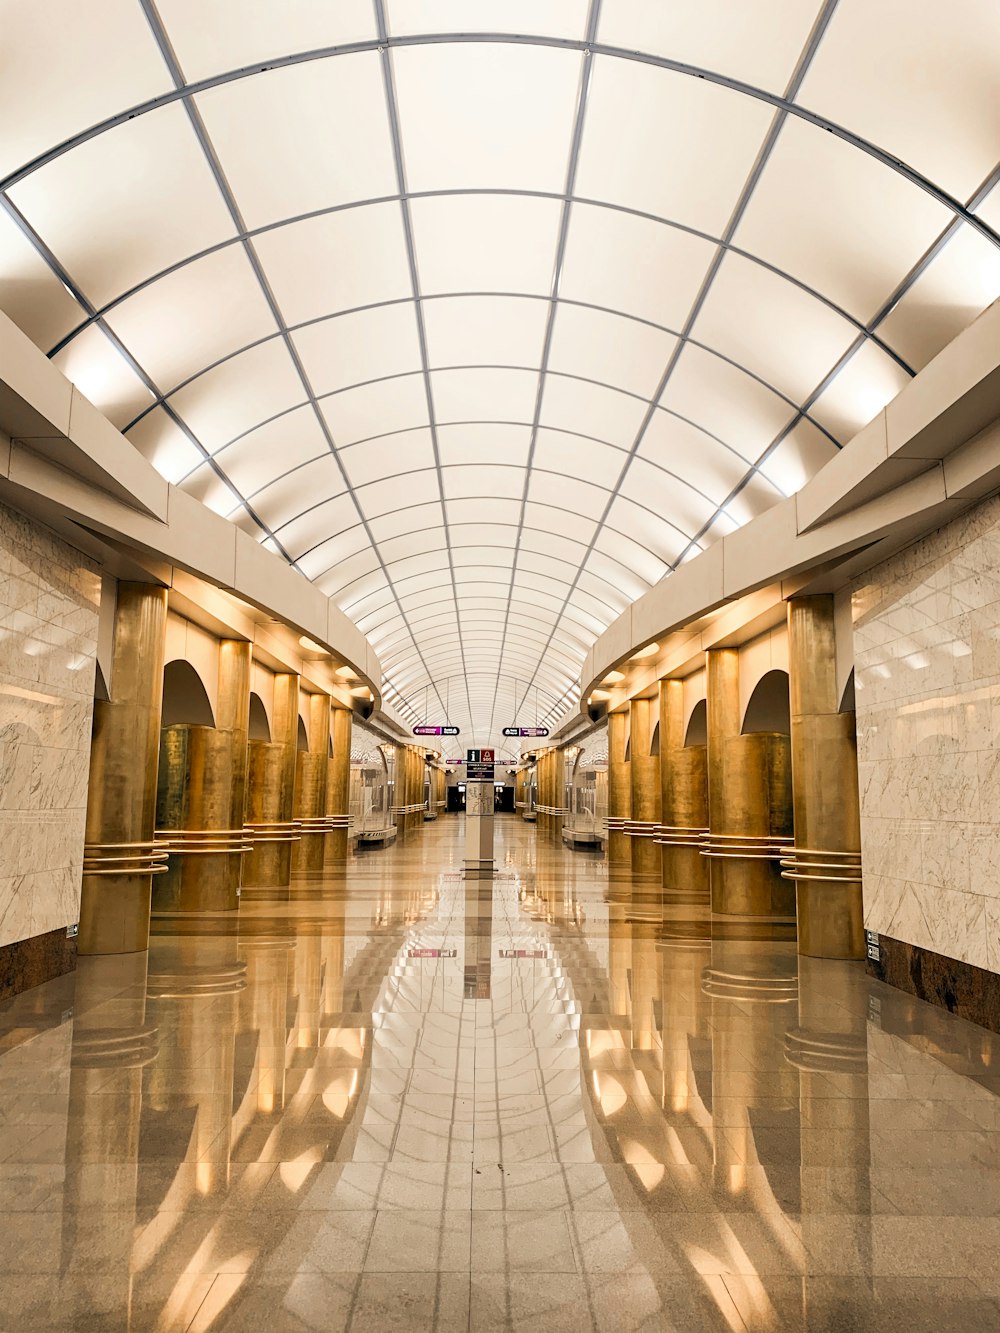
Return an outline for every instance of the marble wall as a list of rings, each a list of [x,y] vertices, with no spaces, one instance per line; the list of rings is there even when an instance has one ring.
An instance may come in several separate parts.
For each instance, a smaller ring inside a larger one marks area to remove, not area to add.
[[[85,558],[36,522],[0,504],[0,947],[54,930],[78,921],[101,581]]]
[[[871,571],[854,590],[853,615],[866,926],[871,930],[993,972],[1000,972],[1000,498],[992,498]]]

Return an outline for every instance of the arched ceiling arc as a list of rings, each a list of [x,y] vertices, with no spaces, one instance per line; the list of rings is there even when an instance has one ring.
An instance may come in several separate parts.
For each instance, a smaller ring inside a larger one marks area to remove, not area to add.
[[[665,7],[654,0],[354,0],[277,9],[179,0],[105,0],[52,24],[53,0],[41,0],[13,17],[17,69],[0,93],[8,136],[0,141],[0,271],[14,278],[0,302],[164,474],[288,559],[357,621],[385,662],[388,694],[408,720],[451,721],[482,745],[529,708],[547,723],[575,702],[575,676],[590,642],[634,599],[700,549],[799,487],[1000,291],[997,96],[991,53],[1000,48],[1000,16],[988,0],[949,8],[915,0],[902,23],[894,0],[768,0]]]

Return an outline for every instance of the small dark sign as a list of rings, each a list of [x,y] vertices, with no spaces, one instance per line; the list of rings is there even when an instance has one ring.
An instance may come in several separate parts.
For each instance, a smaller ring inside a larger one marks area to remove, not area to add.
[[[466,753],[466,763],[486,763],[493,764],[495,761],[495,751],[492,749],[469,749]]]
[[[865,934],[866,950],[867,958],[872,961],[876,962],[880,962],[880,946],[879,933],[867,930],[866,929]]]

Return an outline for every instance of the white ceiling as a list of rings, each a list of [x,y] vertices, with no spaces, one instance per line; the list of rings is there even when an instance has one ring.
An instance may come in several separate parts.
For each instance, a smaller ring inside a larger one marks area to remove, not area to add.
[[[496,742],[504,725],[551,721],[573,703],[580,662],[591,641],[635,598],[686,558],[800,486],[999,293],[1000,9],[995,0],[756,0],[293,0],[90,0],[7,0],[0,105],[0,303],[163,473],[293,562],[359,623],[385,664],[388,697],[410,721],[459,724],[464,744]]]

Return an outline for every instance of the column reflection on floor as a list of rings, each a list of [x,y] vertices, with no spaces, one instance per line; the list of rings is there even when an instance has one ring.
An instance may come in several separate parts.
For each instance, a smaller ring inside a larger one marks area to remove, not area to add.
[[[235,914],[156,917],[149,955],[84,959],[77,973],[0,1006],[0,1329],[142,1330],[561,1329],[720,1331],[997,1329],[1000,1318],[994,1260],[1000,1240],[1000,1040],[867,979],[859,965],[799,957],[787,923],[712,919],[705,886],[667,884],[661,892],[593,853],[566,851],[514,817],[499,818],[495,880],[463,879],[461,819],[445,817],[399,845],[254,896]]]

